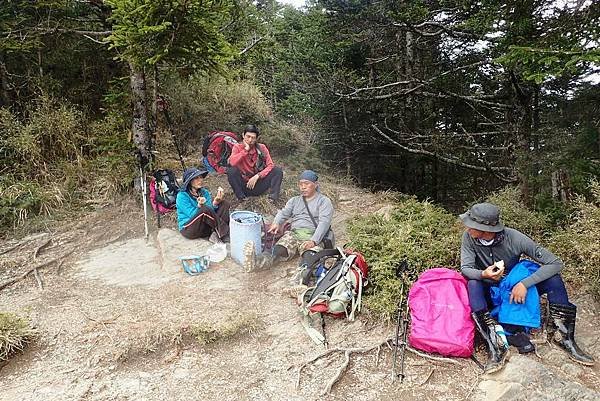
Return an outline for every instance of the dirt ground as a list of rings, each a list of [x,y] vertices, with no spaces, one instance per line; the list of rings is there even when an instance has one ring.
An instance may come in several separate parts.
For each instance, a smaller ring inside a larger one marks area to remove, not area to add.
[[[229,258],[196,277],[162,268],[156,224],[151,222],[150,241],[143,240],[143,217],[139,203],[125,198],[119,207],[107,207],[65,225],[55,232],[42,233],[19,246],[17,241],[9,241],[2,245],[0,252],[11,249],[0,256],[0,282],[17,275],[28,267],[57,258],[63,260],[39,269],[43,288],[32,275],[0,291],[0,310],[27,316],[38,330],[38,339],[0,370],[0,400],[9,400],[381,400],[413,399],[430,400],[485,399],[480,384],[485,379],[472,361],[458,360],[453,364],[426,359],[406,353],[406,379],[401,383],[391,381],[392,352],[386,345],[361,354],[352,354],[348,369],[329,395],[321,394],[344,360],[343,352],[335,352],[303,368],[298,387],[298,367],[324,350],[309,339],[300,323],[295,303],[287,291],[294,263],[259,273],[246,273]],[[326,328],[331,348],[361,348],[379,345],[393,334],[394,326],[367,321],[364,316],[352,323],[327,319]],[[600,387],[600,367],[584,368],[571,363],[553,346],[543,345],[538,348],[542,363],[561,380],[591,391]],[[339,186],[335,190],[336,214],[334,228],[343,244],[346,220],[354,214],[385,210],[386,204],[375,195]],[[580,308],[578,332],[580,343],[596,357],[600,357],[598,304],[582,291],[575,296]],[[223,334],[206,345],[195,337],[197,327],[210,327]],[[176,227],[172,216],[162,223],[168,228]],[[535,356],[528,356],[532,362],[540,360]]]

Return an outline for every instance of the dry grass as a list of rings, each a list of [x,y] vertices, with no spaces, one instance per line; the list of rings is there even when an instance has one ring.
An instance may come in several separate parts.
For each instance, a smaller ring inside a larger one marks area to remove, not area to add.
[[[15,353],[22,351],[27,344],[35,337],[35,331],[30,327],[28,322],[24,319],[8,313],[0,313],[0,362],[5,361]]]
[[[254,333],[262,327],[263,323],[256,314],[252,313],[244,314],[241,313],[228,317],[225,321],[216,323],[212,322],[203,322],[191,326],[190,331],[191,335],[202,345],[207,345],[228,340],[241,335],[250,334]]]

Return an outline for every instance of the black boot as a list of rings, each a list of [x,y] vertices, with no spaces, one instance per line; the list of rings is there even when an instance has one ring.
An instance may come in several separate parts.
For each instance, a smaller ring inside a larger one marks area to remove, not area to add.
[[[576,307],[571,305],[549,304],[550,309],[548,325],[548,337],[566,351],[571,359],[583,365],[591,366],[595,363],[594,359],[579,348],[575,341],[574,336],[576,320]]]
[[[497,324],[487,311],[482,311],[480,312],[472,313],[472,317],[479,332],[482,336],[486,343],[488,351],[488,360],[484,367],[484,373],[492,373],[498,371],[503,368],[506,360],[509,354],[508,347],[500,336],[496,333],[495,326]]]

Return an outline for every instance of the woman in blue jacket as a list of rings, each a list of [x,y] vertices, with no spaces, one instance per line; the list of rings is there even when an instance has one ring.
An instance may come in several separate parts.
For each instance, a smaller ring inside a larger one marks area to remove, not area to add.
[[[203,180],[209,173],[205,170],[200,170],[196,168],[189,168],[184,171],[183,178],[183,183],[180,191],[177,196],[176,201],[178,225],[179,230],[184,237],[189,239],[208,238],[214,231],[220,240],[227,240],[229,233],[229,204],[224,199],[223,189],[220,187],[214,200],[207,188],[202,186]]]

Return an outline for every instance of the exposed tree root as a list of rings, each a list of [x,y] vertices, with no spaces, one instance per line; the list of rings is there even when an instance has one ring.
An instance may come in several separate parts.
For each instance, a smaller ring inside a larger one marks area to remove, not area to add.
[[[39,246],[37,247],[33,253],[33,259],[34,261],[37,260],[37,257],[40,251],[48,245],[52,240],[53,239],[49,239],[47,240]]]
[[[334,386],[340,379],[347,369],[350,361],[351,356],[353,353],[362,354],[367,353],[377,348],[377,355],[376,364],[377,364],[380,351],[382,346],[386,345],[390,346],[390,342],[394,339],[390,338],[374,345],[361,348],[345,348],[337,347],[326,350],[307,361],[301,364],[298,368],[296,384],[296,389],[298,389],[300,385],[301,373],[304,368],[310,364],[320,359],[337,352],[344,354],[344,360],[321,394],[322,396],[329,394]],[[405,350],[423,358],[429,359],[434,361],[448,363],[461,366],[460,362],[450,358],[440,357],[429,355],[422,352],[418,351],[407,345]],[[433,369],[423,383],[424,384],[428,381],[433,371]]]
[[[3,255],[32,242],[38,239],[48,235],[48,233],[41,233],[37,234],[31,235],[1,250],[0,251],[0,255]]]
[[[0,290],[1,290],[23,279],[33,272],[34,274],[36,270],[49,265],[55,262],[60,261],[71,254],[76,250],[73,249],[58,257],[48,260],[45,262],[36,265],[32,267],[20,275],[6,281],[0,284]]]

